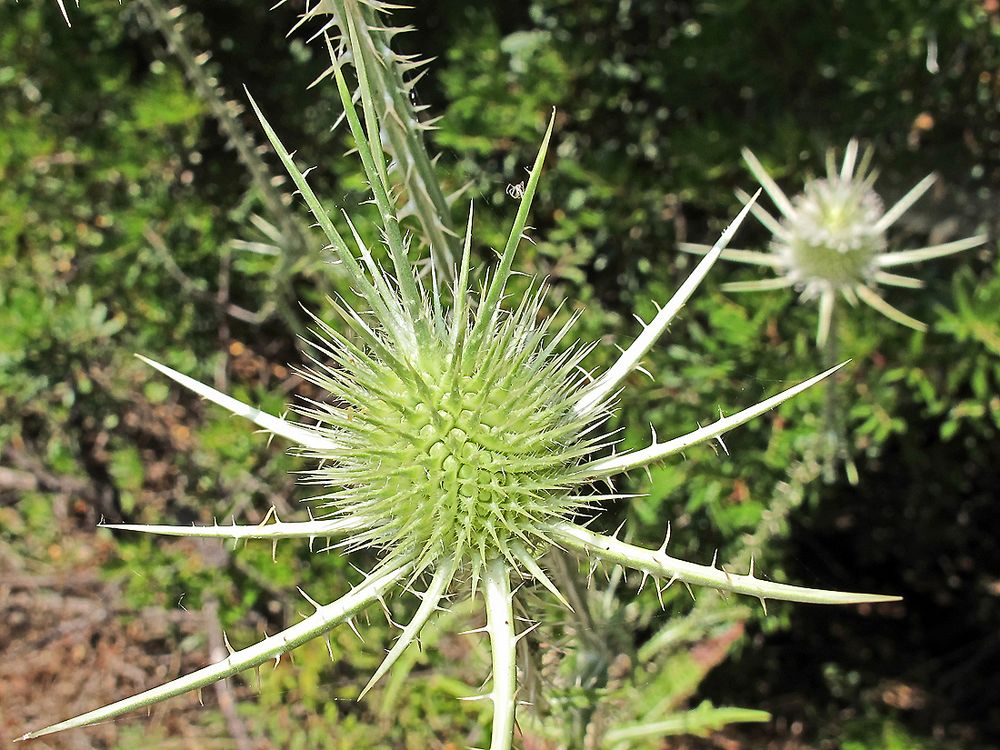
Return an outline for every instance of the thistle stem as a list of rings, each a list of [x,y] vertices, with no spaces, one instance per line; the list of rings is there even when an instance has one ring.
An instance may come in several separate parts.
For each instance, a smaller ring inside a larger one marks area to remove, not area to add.
[[[510,581],[507,565],[500,559],[494,559],[488,564],[484,578],[484,594],[487,618],[486,628],[490,639],[493,667],[493,683],[491,698],[494,706],[490,750],[511,750],[516,703],[516,666],[515,659],[517,638],[515,634]]]
[[[376,22],[375,11],[354,0],[335,0],[334,5],[338,12],[335,18],[344,26],[343,18],[354,17],[354,37],[344,28],[341,37],[342,41],[351,45],[351,54],[365,57],[374,101],[379,111],[379,119],[385,132],[385,139],[400,178],[404,185],[438,268],[446,281],[451,281],[459,253],[459,245],[452,227],[448,203],[426,147],[417,114],[408,94],[416,80],[409,82],[403,80],[403,66],[414,68],[423,63],[405,62],[391,50],[388,33]]]
[[[852,486],[858,484],[858,474],[856,466],[850,455],[846,421],[843,412],[838,394],[838,384],[833,377],[823,383],[824,395],[823,418],[824,423],[823,456],[823,481],[829,485],[836,481],[837,465],[842,460],[847,479]],[[821,345],[821,353],[824,364],[836,362],[839,355],[839,333],[840,317],[835,294],[830,292],[831,300],[828,310],[828,318],[825,322],[826,330]]]

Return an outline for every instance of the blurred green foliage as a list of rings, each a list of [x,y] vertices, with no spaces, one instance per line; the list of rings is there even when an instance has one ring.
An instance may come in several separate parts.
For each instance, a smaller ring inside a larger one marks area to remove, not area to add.
[[[589,364],[601,368],[633,337],[677,285],[691,260],[675,251],[677,240],[711,241],[737,210],[731,190],[753,184],[737,157],[749,145],[784,185],[820,168],[824,151],[856,135],[875,144],[883,171],[878,187],[889,201],[929,170],[940,171],[943,187],[917,204],[895,236],[941,241],[1000,226],[996,207],[1000,170],[1000,9],[987,0],[833,0],[823,3],[682,0],[599,3],[535,0],[524,5],[439,2],[392,17],[418,29],[398,39],[401,49],[439,57],[416,92],[442,119],[432,141],[447,190],[471,182],[479,260],[491,261],[514,205],[506,190],[522,181],[551,106],[558,112],[555,156],[544,175],[519,268],[549,279],[562,316],[586,306],[578,338],[603,341]],[[270,506],[290,515],[309,491],[294,484],[298,462],[239,422],[158,381],[131,354],[139,351],[278,413],[294,394],[311,395],[287,368],[300,360],[289,328],[304,320],[298,311],[256,323],[227,316],[227,303],[255,311],[267,302],[275,259],[231,250],[233,238],[249,238],[260,197],[178,64],[127,4],[93,0],[72,11],[74,26],[66,29],[54,2],[0,6],[0,465],[42,480],[31,491],[0,487],[0,542],[27,572],[43,568],[57,521],[90,536],[99,517],[144,522],[260,521]],[[583,627],[553,610],[549,615],[564,670],[542,684],[571,717],[598,707],[618,721],[710,701],[770,710],[778,719],[763,729],[730,730],[751,743],[797,730],[815,747],[896,748],[988,747],[1000,737],[1000,714],[980,698],[1000,693],[997,518],[991,499],[1000,424],[1000,284],[994,242],[986,249],[917,269],[929,288],[899,297],[901,308],[932,325],[926,335],[902,330],[864,309],[845,317],[840,351],[853,359],[835,391],[861,477],[859,489],[814,481],[824,394],[812,392],[725,437],[725,447],[698,449],[620,487],[644,496],[607,509],[604,528],[628,518],[635,541],[658,543],[669,520],[677,553],[701,561],[757,558],[758,571],[810,585],[893,591],[908,597],[901,610],[819,613],[783,607],[767,619],[740,612],[745,634],[720,648],[731,660],[706,667],[695,658],[719,635],[718,622],[671,588],[661,611],[655,592],[629,580],[611,588],[609,616]],[[319,643],[261,677],[260,693],[240,706],[250,731],[276,747],[442,747],[481,739],[487,708],[454,699],[473,694],[488,667],[481,643],[445,634],[409,659],[410,670],[360,705],[353,700],[392,634],[383,618],[373,614],[361,645],[350,631],[335,634],[333,665]],[[720,266],[645,364],[653,381],[636,372],[616,420],[626,447],[686,431],[817,371],[814,309],[785,292],[729,299],[717,285],[744,272]],[[301,605],[295,586],[322,600],[343,593],[354,575],[343,558],[292,546],[251,545],[221,556],[190,543],[118,537],[104,570],[134,607],[198,608],[211,596],[234,643],[291,620]],[[221,85],[234,96],[246,82],[284,138],[312,165],[317,192],[350,211],[363,211],[364,183],[348,148],[330,87],[305,88],[323,64],[323,48],[285,37],[295,11],[236,2],[201,7],[186,27],[194,48],[215,50]],[[576,690],[589,637],[634,660],[614,690]],[[288,269],[285,287],[322,316],[322,285],[348,296],[318,250],[307,265]],[[910,686],[923,700],[900,706],[878,689],[888,679]],[[212,736],[226,731],[217,713],[194,718]],[[740,245],[763,244],[767,232],[747,224]],[[134,727],[121,731],[121,748],[144,744]],[[658,637],[669,645],[653,659],[639,656]],[[398,622],[414,605],[405,599],[389,603]],[[669,627],[710,622],[674,639]],[[937,689],[941,670],[960,690]]]

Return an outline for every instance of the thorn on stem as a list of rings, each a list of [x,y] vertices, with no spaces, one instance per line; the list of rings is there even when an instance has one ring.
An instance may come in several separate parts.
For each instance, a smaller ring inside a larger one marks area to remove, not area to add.
[[[692,600],[692,601],[696,601],[696,598],[690,585],[685,581],[683,581],[684,585],[688,592]]]
[[[671,523],[668,521],[664,540],[658,550],[659,554],[665,554],[669,542],[671,537]]]

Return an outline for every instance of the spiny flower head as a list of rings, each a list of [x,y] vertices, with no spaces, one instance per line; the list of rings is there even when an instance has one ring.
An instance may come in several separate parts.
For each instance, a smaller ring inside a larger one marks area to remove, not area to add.
[[[314,346],[327,356],[302,374],[329,394],[331,400],[303,411],[332,444],[312,454],[323,462],[310,473],[310,483],[329,489],[319,498],[332,515],[356,522],[359,530],[347,543],[352,547],[375,545],[385,554],[386,564],[417,559],[417,570],[447,555],[478,578],[491,558],[501,558],[518,568],[524,554],[535,555],[551,543],[547,530],[553,522],[570,518],[586,503],[573,489],[580,483],[579,461],[596,448],[602,437],[590,437],[603,413],[599,410],[584,414],[573,409],[585,377],[579,366],[588,349],[579,347],[556,353],[571,326],[551,331],[551,316],[538,322],[545,289],[539,289],[511,312],[498,311],[491,323],[464,304],[450,316],[423,297],[419,315],[430,323],[413,361],[395,349],[390,335],[372,333],[379,345],[365,350],[352,346],[332,328],[323,325]]]
[[[937,176],[929,174],[888,210],[873,186],[878,173],[870,169],[873,149],[867,148],[859,159],[858,141],[851,139],[838,170],[833,149],[827,152],[825,176],[807,180],[801,192],[789,199],[749,148],[742,151],[745,162],[779,210],[778,219],[759,205],[753,207],[754,214],[771,233],[770,252],[730,249],[721,254],[723,259],[769,267],[779,274],[777,278],[723,285],[729,291],[754,291],[793,287],[801,292],[802,300],[819,299],[820,311],[816,342],[822,347],[829,334],[837,294],[854,306],[858,299],[897,323],[922,331],[927,327],[889,304],[876,290],[878,285],[914,288],[922,287],[922,281],[883,270],[950,254],[982,245],[987,239],[983,235],[907,251],[888,252],[887,230],[932,186]],[[706,252],[706,245],[684,244],[680,249],[698,253]]]
[[[624,496],[590,494],[588,486],[661,460],[714,438],[774,407],[834,372],[836,367],[743,410],[665,442],[654,438],[646,448],[617,453],[604,451],[611,439],[599,431],[625,378],[637,367],[720,255],[750,207],[745,208],[714,247],[610,369],[595,378],[578,368],[590,347],[567,345],[572,319],[557,330],[541,314],[545,290],[537,288],[511,309],[505,309],[506,288],[551,136],[551,119],[497,266],[476,295],[470,291],[471,214],[449,307],[433,266],[429,284],[411,263],[379,143],[379,124],[361,58],[354,61],[360,81],[363,124],[339,65],[334,67],[338,88],[381,220],[392,272],[382,267],[348,221],[356,251],[345,240],[253,100],[265,132],[367,309],[361,312],[331,300],[352,331],[352,337],[318,321],[313,361],[302,373],[329,395],[299,408],[299,422],[276,418],[152,360],[146,362],[191,390],[291,443],[318,462],[308,480],[320,485],[325,515],[302,522],[203,527],[114,525],[121,529],[179,536],[237,539],[340,538],[342,548],[374,547],[380,560],[360,585],[326,605],[303,594],[316,611],[296,624],[186,676],[21,737],[26,739],[105,720],[206,685],[272,659],[344,623],[396,590],[422,586],[420,605],[361,694],[365,694],[415,640],[446,599],[482,594],[493,665],[489,698],[494,704],[490,750],[511,748],[517,699],[516,642],[532,628],[518,632],[512,602],[517,585],[534,580],[568,606],[543,569],[544,553],[554,545],[596,561],[635,569],[664,588],[678,581],[756,597],[828,604],[885,601],[895,597],[807,589],[760,579],[751,567],[745,575],[668,556],[669,532],[659,549],[645,549],[590,530],[574,518],[593,500],[625,500]]]
[[[771,241],[771,251],[782,257],[788,274],[809,296],[816,296],[826,289],[840,289],[869,281],[875,271],[875,258],[887,248],[886,235],[876,227],[884,212],[882,200],[872,189],[862,170],[846,179],[836,173],[828,173],[827,177],[809,180],[801,193],[791,199],[795,211],[794,218],[783,217],[780,222],[785,234]]]

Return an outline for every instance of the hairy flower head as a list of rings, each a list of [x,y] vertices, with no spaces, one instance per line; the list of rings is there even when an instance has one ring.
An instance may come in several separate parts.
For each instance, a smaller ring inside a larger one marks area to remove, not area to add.
[[[772,235],[769,252],[729,249],[722,254],[723,259],[773,268],[777,278],[728,284],[723,287],[731,291],[754,291],[793,287],[799,291],[803,300],[819,299],[820,311],[816,342],[822,347],[829,334],[834,305],[838,294],[854,306],[859,299],[897,323],[922,331],[927,326],[890,305],[876,290],[878,285],[914,288],[922,286],[921,280],[891,273],[885,269],[951,254],[982,245],[987,239],[982,235],[912,250],[888,252],[887,230],[935,183],[935,175],[928,175],[887,210],[873,186],[877,175],[871,168],[872,148],[867,149],[859,156],[858,140],[850,140],[838,170],[833,150],[827,151],[826,176],[807,180],[801,192],[789,199],[749,148],[743,151],[744,160],[780,212],[777,218],[757,204],[752,211]],[[684,244],[681,249],[702,254],[708,249],[704,245]]]
[[[345,622],[395,589],[423,585],[422,602],[361,695],[365,694],[404,652],[448,597],[482,595],[494,667],[489,697],[494,705],[490,750],[507,750],[511,745],[517,696],[516,643],[527,631],[518,632],[511,602],[518,583],[536,581],[566,603],[543,569],[543,554],[554,545],[606,563],[632,568],[668,587],[675,580],[756,597],[828,604],[884,601],[893,597],[807,589],[760,579],[751,567],[745,575],[668,556],[666,539],[658,549],[645,549],[593,531],[574,520],[590,501],[625,499],[620,494],[594,495],[587,488],[631,469],[644,467],[716,437],[780,404],[838,369],[833,368],[745,409],[663,442],[654,438],[646,448],[615,453],[604,450],[612,441],[601,429],[620,388],[702,280],[749,211],[749,205],[610,369],[594,377],[579,367],[590,348],[567,341],[573,320],[556,329],[541,313],[545,291],[539,287],[511,306],[504,305],[516,250],[522,236],[552,132],[551,119],[497,266],[476,295],[470,290],[471,210],[460,264],[451,293],[414,269],[401,228],[379,139],[379,125],[360,57],[355,63],[362,90],[360,117],[338,63],[333,72],[381,220],[391,271],[382,267],[348,221],[355,248],[350,247],[251,98],[265,131],[361,299],[363,311],[333,301],[350,330],[349,335],[317,320],[313,362],[301,372],[328,395],[299,408],[300,421],[276,418],[150,359],[150,365],[202,396],[294,444],[317,463],[307,480],[322,487],[318,500],[326,513],[304,522],[202,527],[115,525],[122,529],[171,535],[239,539],[338,537],[343,548],[374,547],[380,560],[360,585],[327,605],[306,597],[316,611],[289,628],[171,682],[27,735],[25,739],[105,720],[208,684],[276,657]]]

